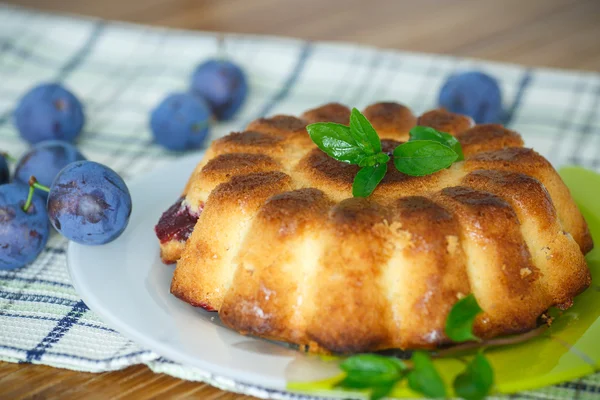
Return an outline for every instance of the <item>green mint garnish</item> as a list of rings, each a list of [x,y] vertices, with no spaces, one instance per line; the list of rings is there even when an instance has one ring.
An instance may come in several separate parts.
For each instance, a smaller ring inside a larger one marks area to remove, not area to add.
[[[352,135],[349,127],[341,124],[333,123],[315,123],[307,126],[307,130],[313,142],[324,152],[336,160],[352,164],[359,164],[362,159],[371,154],[366,154],[363,149],[358,144]]]
[[[473,294],[470,294],[456,302],[450,311],[446,320],[445,333],[450,339],[456,342],[462,342],[472,340],[480,340],[473,332],[473,326],[476,316],[483,311],[478,304]]]
[[[458,155],[450,148],[438,142],[429,140],[417,140],[404,143],[398,146],[393,153],[395,166],[399,171],[411,176],[423,176],[432,174],[448,167],[458,159]]]
[[[397,384],[406,379],[410,389],[429,398],[444,398],[448,395],[445,383],[433,362],[430,353],[423,351],[414,351],[410,360],[404,361],[396,358],[373,354],[362,354],[350,357],[340,364],[340,368],[345,372],[345,377],[335,385],[342,388],[369,391],[371,400],[377,400],[389,395]],[[494,339],[477,343],[465,343],[456,347],[434,352],[433,358],[447,358],[455,354],[462,354],[459,360],[466,364],[465,369],[454,377],[453,382],[454,394],[466,400],[481,400],[491,393],[494,383],[494,371],[489,361],[483,353],[486,347],[510,345],[526,340],[509,340],[501,337],[496,344]],[[451,310],[446,320],[446,334],[454,341],[480,340],[471,332],[475,318],[482,311],[472,293],[457,302]],[[473,356],[465,355],[465,351],[474,349],[478,347],[478,352]],[[526,334],[528,338],[532,337],[531,332]]]
[[[390,160],[390,156],[385,153],[382,152],[375,155],[364,157],[358,165],[361,167],[370,166],[374,166],[378,164],[385,163],[386,165],[389,160]]]
[[[393,389],[394,385],[402,379],[408,367],[399,359],[372,354],[363,354],[350,357],[343,362],[339,367],[346,373],[346,377],[337,386],[349,389],[369,389],[371,393],[370,399],[376,400],[386,396]]]
[[[419,351],[415,351],[411,359],[413,363],[413,368],[408,374],[408,384],[411,389],[424,395],[431,398],[446,398],[446,391],[444,382],[436,369],[429,355],[425,352]]]
[[[430,398],[445,398],[447,393],[445,383],[436,368],[429,353],[422,351],[414,351],[409,361],[403,361],[396,358],[373,354],[362,354],[350,357],[340,364],[340,368],[347,374],[336,386],[349,389],[369,390],[371,399],[376,400],[386,396],[393,390],[394,386],[406,378],[408,385],[412,390]],[[493,340],[488,342],[472,343],[479,346],[479,351],[467,362],[460,358],[466,365],[465,369],[454,377],[453,383],[454,393],[458,396],[467,400],[480,400],[485,398],[491,391],[494,385],[494,372],[492,366],[483,353],[485,347],[494,345]],[[457,302],[451,310],[446,320],[446,334],[453,340],[459,342],[475,339],[479,340],[472,332],[473,324],[476,316],[482,311],[472,293]],[[446,350],[447,355],[442,355],[443,351],[434,353],[435,357],[449,357]],[[503,344],[512,344],[503,339]],[[467,349],[463,348],[462,353]]]
[[[464,160],[464,156],[460,142],[453,136],[447,133],[435,130],[434,128],[422,126],[415,126],[410,130],[409,135],[410,138],[409,141],[424,140],[429,140],[438,142],[446,146],[451,148],[459,157],[455,161],[460,161]]]
[[[353,197],[368,197],[383,178],[387,170],[387,163],[390,157],[382,151],[381,142],[379,137],[369,121],[354,107],[350,116],[350,126],[332,123],[315,123],[307,126],[307,130],[314,143],[324,152],[336,160],[357,165],[361,167],[353,182]]]
[[[382,151],[380,139],[370,122],[356,108],[353,108],[350,117],[350,128],[351,134],[356,138],[357,142],[364,150],[366,154],[373,155],[379,154]]]
[[[352,192],[354,197],[368,197],[372,193],[379,183],[384,177],[387,171],[387,164],[382,163],[371,166],[362,167],[356,175],[353,183]]]
[[[349,126],[335,123],[315,123],[307,126],[307,130],[314,143],[324,152],[334,159],[361,167],[354,180],[352,189],[354,197],[368,197],[375,189],[387,172],[387,166],[390,156],[383,152],[380,139],[370,122],[354,107],[351,113]],[[401,172],[408,175],[419,176],[429,175],[448,167],[455,161],[462,161],[464,157],[460,143],[452,136],[429,127],[417,126],[410,130],[410,140],[406,143],[399,145],[393,152],[395,167]]]
[[[453,384],[454,390],[457,395],[467,400],[479,400],[483,399],[489,394],[494,383],[494,374],[491,365],[482,352],[478,352],[475,356],[467,365],[466,370],[455,377]]]

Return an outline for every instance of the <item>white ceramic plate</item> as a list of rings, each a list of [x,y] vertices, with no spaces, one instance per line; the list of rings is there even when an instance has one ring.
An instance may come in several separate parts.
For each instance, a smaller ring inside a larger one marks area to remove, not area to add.
[[[221,378],[219,386],[264,397],[289,398],[291,394],[285,391],[286,382],[321,379],[340,372],[335,364],[323,362],[317,357],[306,355],[280,345],[240,335],[220,325],[217,315],[197,309],[177,299],[168,292],[174,267],[160,262],[159,249],[153,228],[163,211],[176,201],[189,175],[203,154],[194,154],[128,183],[134,206],[128,228],[117,240],[105,246],[83,246],[71,242],[68,251],[68,264],[73,284],[85,303],[109,325],[138,344],[168,359],[200,369]],[[291,395],[297,399],[305,396]]]

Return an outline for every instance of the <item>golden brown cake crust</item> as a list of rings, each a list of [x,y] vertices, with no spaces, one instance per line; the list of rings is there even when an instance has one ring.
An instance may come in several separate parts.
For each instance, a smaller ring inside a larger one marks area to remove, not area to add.
[[[338,103],[329,103],[307,111],[302,114],[302,118],[308,123],[325,122],[333,122],[348,125],[350,116],[350,109],[347,107]]]
[[[250,130],[254,130],[273,135],[306,134],[306,130],[305,129],[307,124],[304,120],[291,116],[281,115],[277,115],[270,118],[260,118],[250,123],[247,128]]]
[[[485,312],[475,322],[475,332],[485,338],[525,331],[536,326],[537,318],[551,306],[569,307],[576,295],[590,285],[590,275],[583,255],[594,247],[587,226],[562,180],[547,160],[531,149],[525,149],[520,134],[495,124],[472,126],[472,119],[442,110],[432,110],[415,119],[410,110],[398,103],[376,103],[363,111],[381,134],[383,151],[389,152],[409,137],[407,132],[416,123],[448,132],[461,141],[466,159],[432,175],[416,178],[397,171],[390,160],[386,176],[368,199],[352,198],[351,187],[358,167],[333,160],[311,143],[305,125],[322,120],[348,124],[350,109],[335,102],[307,111],[299,118],[281,115],[252,121],[245,132],[231,134],[213,142],[184,189],[186,205],[202,211],[188,242],[165,242],[161,248],[165,255],[178,261],[171,287],[172,294],[193,305],[218,312],[224,324],[239,332],[294,343],[316,352],[354,353],[391,348],[433,348],[450,342],[443,331],[446,318],[455,301],[472,292]]]
[[[235,132],[213,142],[212,147],[216,154],[240,152],[253,153],[278,152],[283,150],[281,138],[262,132],[257,132],[249,130],[251,131],[239,132]]]
[[[421,115],[417,120],[417,125],[431,127],[437,130],[448,133],[455,136],[460,133],[474,126],[473,120],[469,117],[462,115],[449,112],[443,109],[439,109],[435,110],[432,110]]]
[[[460,142],[465,156],[469,156],[473,154],[507,148],[518,148],[523,146],[523,141],[519,134],[513,131],[509,130],[498,124],[482,124],[458,133],[456,136]]]
[[[393,102],[383,102],[373,104],[364,109],[363,113],[373,126],[381,138],[394,139],[404,141],[408,140],[410,129],[416,125],[417,119],[409,108],[401,104]]]

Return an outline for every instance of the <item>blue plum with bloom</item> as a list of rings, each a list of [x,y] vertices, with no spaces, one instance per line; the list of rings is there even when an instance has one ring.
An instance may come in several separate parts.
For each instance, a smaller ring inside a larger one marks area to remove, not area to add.
[[[132,200],[128,189],[122,178],[113,170],[99,163],[88,161],[77,161],[66,166],[56,177],[50,188],[47,204],[49,218],[51,223],[58,232],[70,240],[85,245],[98,245],[110,242],[117,238],[126,228],[132,209]]]
[[[201,98],[190,93],[174,93],[165,98],[153,111],[151,115],[150,124],[153,135],[156,142],[170,150],[179,151],[195,149],[201,146],[209,133],[211,113],[207,103]]]
[[[59,172],[67,165],[76,161],[85,160],[85,158],[72,143],[62,141],[53,140],[38,143],[25,153],[17,163],[15,170],[14,180],[27,185],[31,176],[35,176],[37,182],[45,186],[50,186]],[[47,192],[40,192],[44,199],[47,199]]]
[[[80,133],[85,121],[82,103],[68,90],[57,83],[46,83],[35,87],[25,94],[20,101],[14,113],[15,124],[22,138],[32,144],[53,139],[73,142]]]
[[[438,104],[449,111],[470,116],[477,124],[488,123],[501,123],[504,116],[502,105],[502,95],[497,81],[489,75],[478,71],[470,71],[452,75],[445,83],[439,92]]]
[[[240,67],[230,61],[224,60],[213,59],[200,64],[193,73],[191,81],[191,90],[198,95],[204,98],[208,103],[216,119],[221,120],[228,120],[239,110],[247,96],[248,92],[248,85],[246,76]]]
[[[30,205],[27,211],[23,210],[29,191],[29,186],[19,183],[9,183],[0,186],[0,270],[10,270],[22,267],[34,261],[44,248],[49,237],[50,227],[44,201],[41,196],[34,194]]]

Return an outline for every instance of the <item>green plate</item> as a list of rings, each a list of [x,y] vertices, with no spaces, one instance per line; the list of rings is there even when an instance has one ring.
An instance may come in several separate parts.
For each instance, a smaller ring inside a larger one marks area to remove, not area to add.
[[[600,277],[600,174],[578,167],[565,167],[559,171],[586,219],[597,247],[586,256],[592,276],[592,286],[576,298],[573,306],[556,319],[552,326],[544,335],[521,344],[489,350],[486,353],[494,369],[496,382],[495,393],[512,393],[541,387],[575,379],[596,372],[600,370],[600,346],[598,342],[600,335],[600,287],[597,283]],[[336,395],[349,394],[332,388],[341,377],[335,377],[330,379],[314,382],[297,382],[289,384],[289,390]],[[453,379],[465,367],[461,362],[451,359],[439,359],[434,361],[449,388]],[[419,397],[416,393],[411,391],[404,381],[392,391],[392,396],[400,398]]]

